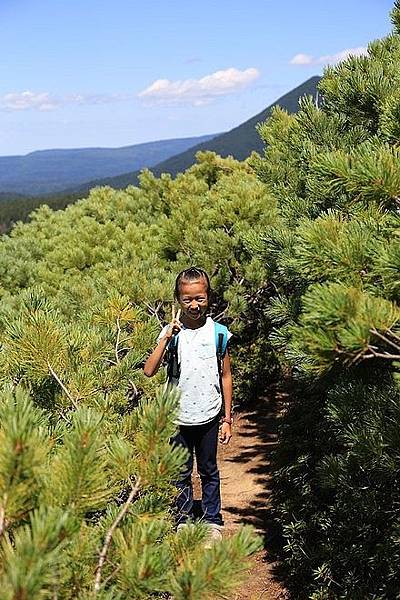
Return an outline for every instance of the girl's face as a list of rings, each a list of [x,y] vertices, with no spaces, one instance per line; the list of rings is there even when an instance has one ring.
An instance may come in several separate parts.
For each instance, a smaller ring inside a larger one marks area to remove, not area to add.
[[[208,307],[208,289],[207,282],[203,279],[198,279],[200,280],[188,281],[183,280],[180,285],[179,303],[182,310],[183,315],[193,321],[201,320],[206,314]]]

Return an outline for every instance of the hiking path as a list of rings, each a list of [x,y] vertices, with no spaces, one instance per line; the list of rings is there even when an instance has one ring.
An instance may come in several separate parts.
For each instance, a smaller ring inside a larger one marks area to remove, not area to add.
[[[271,549],[277,541],[277,533],[270,512],[271,476],[271,454],[277,442],[277,427],[278,403],[273,396],[269,398],[260,398],[251,406],[236,414],[233,429],[233,436],[228,446],[219,445],[219,466],[220,470],[223,514],[225,525],[225,535],[231,535],[243,524],[251,524],[266,541],[266,548],[252,557],[245,582],[232,596],[232,600],[287,600],[289,596],[280,582],[274,576],[274,572],[279,565]]]

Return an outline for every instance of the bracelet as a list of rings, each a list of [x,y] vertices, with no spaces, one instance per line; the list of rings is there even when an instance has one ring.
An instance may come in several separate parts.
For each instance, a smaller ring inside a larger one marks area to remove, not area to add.
[[[227,423],[231,425],[233,424],[233,418],[231,418],[223,417],[221,421],[223,422],[221,423]]]

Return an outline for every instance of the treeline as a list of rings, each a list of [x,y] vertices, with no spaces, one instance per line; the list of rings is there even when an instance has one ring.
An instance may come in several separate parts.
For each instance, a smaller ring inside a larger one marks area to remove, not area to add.
[[[159,176],[163,173],[169,173],[173,176],[184,171],[196,162],[195,157],[197,152],[212,151],[221,156],[232,156],[240,160],[249,157],[252,151],[260,152],[263,146],[262,141],[256,130],[256,124],[266,120],[277,103],[290,113],[298,111],[298,99],[306,93],[316,97],[316,86],[320,78],[312,77],[280,98],[277,102],[229,132],[213,136],[153,142],[128,148],[91,151],[90,149],[67,151],[65,160],[71,161],[71,156],[76,155],[74,161],[82,163],[82,167],[87,169],[91,160],[98,164],[99,154],[103,154],[103,160],[110,163],[115,161],[118,156],[127,160],[127,155],[131,154],[132,161],[131,170],[121,175],[104,177],[104,171],[101,179],[94,179],[94,172],[91,180],[75,185],[65,183],[65,191],[43,194],[42,198],[34,185],[28,193],[33,196],[0,192],[0,233],[7,233],[17,221],[27,221],[31,212],[40,206],[46,204],[54,210],[62,209],[81,198],[87,197],[92,187],[109,186],[115,189],[124,189],[130,185],[138,186],[140,171],[136,163],[140,157],[137,153],[145,152],[153,174]],[[54,153],[50,150],[41,157],[40,162],[55,159]],[[166,152],[170,157],[159,161]],[[195,146],[185,150],[185,148],[196,142]],[[30,164],[30,170],[34,169],[34,165]],[[148,160],[150,151],[152,159]],[[43,163],[40,168],[43,172]],[[28,161],[33,157],[28,157]]]
[[[155,391],[163,379],[145,380],[140,367],[171,307],[174,275],[189,264],[199,264],[210,272],[216,293],[213,315],[228,322],[235,335],[233,349],[236,401],[248,400],[273,381],[291,388],[281,426],[279,448],[275,458],[274,511],[282,526],[284,559],[289,571],[288,584],[296,598],[365,600],[396,598],[400,587],[400,500],[399,287],[400,255],[399,234],[400,167],[398,145],[400,130],[400,2],[393,11],[394,32],[369,46],[368,56],[351,58],[328,70],[320,84],[321,102],[305,97],[296,116],[278,109],[260,129],[266,152],[243,163],[208,153],[199,154],[197,164],[175,178],[142,174],[139,188],[93,190],[89,198],[56,212],[44,206],[0,240],[0,379],[3,386],[0,421],[0,583],[4,598],[147,598],[169,594],[178,599],[219,597],[229,592],[247,557],[260,543],[246,530],[207,553],[203,548],[204,530],[197,526],[180,536],[172,532],[170,508],[173,494],[172,480],[183,459],[169,448],[175,398]]]
[[[17,222],[26,222],[32,212],[42,205],[46,205],[55,210],[61,210],[70,204],[83,197],[82,195],[70,194],[62,195],[46,196],[42,198],[9,194],[5,192],[0,193],[0,233],[8,233]]]

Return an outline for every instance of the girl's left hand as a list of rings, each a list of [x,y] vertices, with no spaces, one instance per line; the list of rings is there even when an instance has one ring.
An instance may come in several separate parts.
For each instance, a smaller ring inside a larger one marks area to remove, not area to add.
[[[220,429],[219,440],[222,444],[228,444],[232,436],[231,426],[229,423],[223,422]]]

